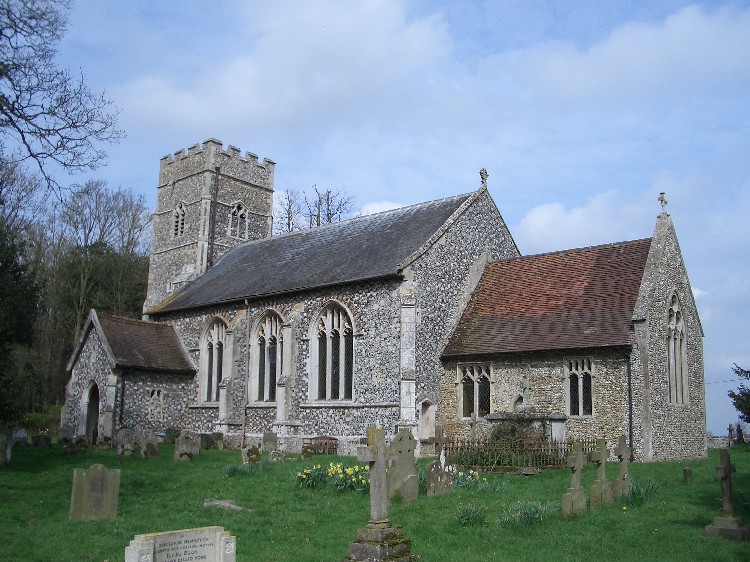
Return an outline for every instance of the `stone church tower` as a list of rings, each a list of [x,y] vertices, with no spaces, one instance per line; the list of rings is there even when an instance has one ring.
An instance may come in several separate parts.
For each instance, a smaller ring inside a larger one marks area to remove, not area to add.
[[[215,264],[228,249],[249,240],[257,240],[271,235],[274,170],[275,162],[265,159],[259,164],[257,156],[249,152],[242,156],[239,149],[230,145],[225,152],[219,140],[211,139],[161,159],[156,210],[153,217],[153,238],[146,300],[144,304],[144,313]]]

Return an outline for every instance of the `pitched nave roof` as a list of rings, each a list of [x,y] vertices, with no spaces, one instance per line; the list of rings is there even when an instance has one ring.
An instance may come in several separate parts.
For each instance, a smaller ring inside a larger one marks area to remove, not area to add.
[[[317,288],[398,275],[403,267],[441,228],[476,193],[460,195],[410,206],[313,228],[245,243],[228,251],[218,263],[185,289],[150,310],[151,314],[201,307]]]

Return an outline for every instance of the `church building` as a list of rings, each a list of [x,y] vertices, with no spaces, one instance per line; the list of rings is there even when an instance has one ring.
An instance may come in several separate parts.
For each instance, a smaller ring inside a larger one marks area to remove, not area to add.
[[[391,434],[406,427],[425,445],[440,425],[450,437],[486,436],[497,422],[519,414],[544,422],[552,437],[563,439],[628,436],[636,457],[645,460],[704,456],[706,452],[702,329],[670,215],[663,209],[650,239],[522,257],[487,188],[485,171],[476,191],[283,235],[271,236],[274,164],[211,139],[161,160],[148,288],[142,321],[91,312],[68,364],[70,376],[61,424],[92,441],[114,435],[120,427],[135,426],[160,433],[171,427],[224,434],[225,443],[237,447],[273,431],[284,449],[299,452],[304,439],[320,435],[337,437],[341,454],[352,454],[369,427],[378,424]]]

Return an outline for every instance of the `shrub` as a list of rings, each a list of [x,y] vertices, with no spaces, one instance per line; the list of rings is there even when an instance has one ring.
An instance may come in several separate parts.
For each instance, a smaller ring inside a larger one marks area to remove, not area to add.
[[[516,504],[505,508],[497,522],[498,526],[509,527],[515,527],[526,526],[543,520],[558,512],[555,505],[551,502],[528,501],[530,502],[519,502]]]
[[[256,464],[251,464],[229,465],[225,466],[223,470],[224,475],[229,478],[236,477],[245,477],[250,476],[263,469],[264,467],[262,463],[258,463]]]
[[[486,507],[476,504],[470,504],[466,505],[459,505],[456,510],[455,517],[459,524],[463,526],[469,526],[480,525],[484,523],[486,518]]]
[[[165,440],[167,443],[174,444],[176,440],[179,436],[181,432],[180,428],[172,427],[168,427],[165,432]]]
[[[656,491],[658,487],[655,481],[649,478],[642,481],[634,480],[632,481],[623,494],[625,501],[628,505],[641,505],[649,495]]]

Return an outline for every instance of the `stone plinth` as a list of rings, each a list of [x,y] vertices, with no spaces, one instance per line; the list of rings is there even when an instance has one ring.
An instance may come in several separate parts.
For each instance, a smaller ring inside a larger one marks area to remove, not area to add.
[[[715,518],[713,523],[705,527],[704,532],[704,536],[721,536],[732,540],[745,541],[750,540],[750,525],[744,525],[742,519],[738,517],[720,517]]]
[[[371,522],[357,531],[356,541],[349,545],[349,556],[342,560],[348,561],[378,562],[382,561],[395,562],[410,562],[418,560],[411,552],[411,541],[404,536],[402,527],[394,526],[388,520],[381,522]]]

